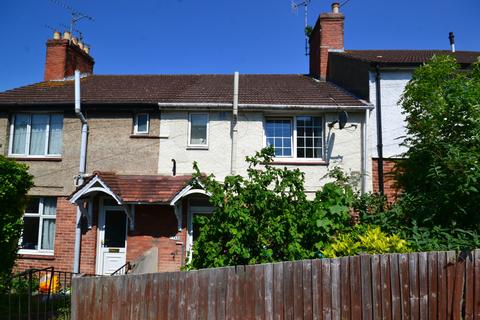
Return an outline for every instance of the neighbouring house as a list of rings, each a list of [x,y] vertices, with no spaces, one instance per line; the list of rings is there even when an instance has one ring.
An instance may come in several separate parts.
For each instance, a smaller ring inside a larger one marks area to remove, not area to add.
[[[31,201],[24,216],[24,230],[17,261],[18,269],[53,266],[58,269],[85,273],[110,274],[128,262],[140,260],[147,251],[154,256],[153,272],[177,270],[185,261],[198,231],[192,219],[195,215],[212,213],[208,197],[191,175],[195,160],[203,172],[214,174],[220,179],[230,174],[246,174],[245,158],[269,144],[275,147],[275,165],[301,169],[304,173],[307,192],[312,194],[322,186],[329,166],[337,165],[364,177],[362,190],[370,190],[369,157],[366,153],[366,120],[372,106],[335,84],[304,75],[97,75],[92,72],[94,62],[88,51],[65,34],[55,33],[53,39],[48,40],[44,81],[0,93],[0,152],[8,157],[27,164],[35,178],[35,186],[30,192]],[[81,175],[82,130],[88,126],[85,175]],[[80,114],[75,112],[75,87],[74,70],[80,70]],[[344,129],[339,129],[338,116],[347,112],[349,117]],[[82,125],[82,116],[87,121]]]

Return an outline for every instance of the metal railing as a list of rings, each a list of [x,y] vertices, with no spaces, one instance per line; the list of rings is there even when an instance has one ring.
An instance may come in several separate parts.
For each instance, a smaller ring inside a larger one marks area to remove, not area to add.
[[[13,275],[0,285],[0,320],[27,319],[70,319],[70,299],[72,278],[75,276],[84,276],[76,273],[55,270],[54,267],[39,269],[29,269],[23,272]]]
[[[112,276],[123,275],[127,274],[133,269],[134,265],[130,262],[126,262],[125,264],[116,270],[110,275]]]

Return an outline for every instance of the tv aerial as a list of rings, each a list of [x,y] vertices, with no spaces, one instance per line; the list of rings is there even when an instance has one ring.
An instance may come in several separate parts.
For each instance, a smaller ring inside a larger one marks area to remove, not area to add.
[[[297,3],[292,0],[291,2],[291,6],[292,12],[297,13],[300,7],[304,7],[304,19],[305,27],[304,25],[305,39],[305,55],[308,56],[309,54],[308,46],[309,36],[309,32],[307,31],[308,27],[308,7],[311,1],[312,0],[305,0],[302,2]]]
[[[51,2],[56,4],[63,8],[69,12],[71,16],[70,25],[65,27],[68,27],[70,34],[74,34],[72,33],[75,32],[79,34],[80,39],[83,39],[83,33],[76,29],[75,26],[80,20],[84,19],[92,21],[94,21],[94,18],[71,7],[64,3],[59,0],[50,0]],[[72,41],[71,37],[70,39],[70,43]]]

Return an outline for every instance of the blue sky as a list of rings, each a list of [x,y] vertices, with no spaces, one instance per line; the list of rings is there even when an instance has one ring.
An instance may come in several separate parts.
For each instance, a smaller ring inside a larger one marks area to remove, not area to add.
[[[308,73],[308,61],[304,54],[303,21],[303,9],[293,14],[289,0],[69,0],[58,0],[94,17],[95,21],[80,21],[78,27],[84,34],[85,42],[91,45],[91,53],[96,62],[94,72],[99,74],[208,73],[230,73],[237,71],[244,73]],[[480,0],[407,0],[397,1],[375,0],[351,0],[340,9],[345,15],[345,45],[347,49],[448,49],[448,31],[455,31],[457,50],[480,50],[480,18]],[[56,27],[69,23],[69,12],[51,0],[0,0],[0,91],[40,81],[43,77],[45,57],[45,43],[53,32],[44,25]],[[312,0],[309,9],[309,23],[314,24],[319,13],[330,10],[330,0]]]

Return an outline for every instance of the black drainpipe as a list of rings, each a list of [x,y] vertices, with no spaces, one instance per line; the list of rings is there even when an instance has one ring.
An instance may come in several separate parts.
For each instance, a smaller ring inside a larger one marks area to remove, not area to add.
[[[380,194],[384,196],[384,181],[383,158],[383,146],[382,127],[382,123],[381,100],[381,77],[379,64],[376,64],[375,68],[376,72],[376,114],[377,136],[377,143],[378,165],[378,181]]]

